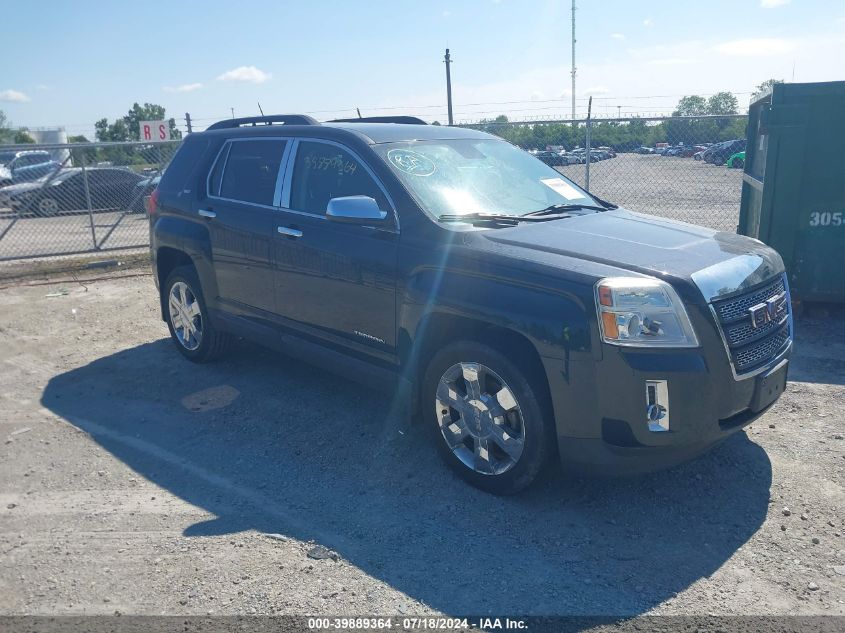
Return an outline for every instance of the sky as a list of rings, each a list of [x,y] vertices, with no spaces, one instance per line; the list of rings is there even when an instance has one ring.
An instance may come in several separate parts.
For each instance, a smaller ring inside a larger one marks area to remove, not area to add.
[[[46,2],[4,2],[3,54],[0,58],[0,108],[15,126],[66,128],[69,134],[93,135],[94,120],[123,116],[135,101],[161,104],[184,130],[184,113],[190,112],[197,130],[226,117],[257,115],[259,101],[265,113],[307,113],[319,119],[363,115],[409,114],[446,122],[444,48],[451,48],[455,121],[472,121],[505,113],[515,120],[567,118],[571,115],[571,0],[376,0],[303,2],[235,0],[115,2],[46,0]],[[667,115],[682,95],[733,91],[744,109],[756,85],[769,78],[800,82],[845,80],[845,0],[714,0],[690,2],[653,0],[578,0],[576,14],[577,116],[584,116],[592,94],[594,116]]]

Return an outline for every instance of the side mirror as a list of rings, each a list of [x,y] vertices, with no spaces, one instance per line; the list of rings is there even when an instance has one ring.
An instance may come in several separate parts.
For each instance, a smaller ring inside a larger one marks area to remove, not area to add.
[[[363,225],[383,225],[388,222],[387,213],[379,209],[376,200],[370,197],[360,195],[334,198],[329,201],[326,213],[327,219],[336,222]]]

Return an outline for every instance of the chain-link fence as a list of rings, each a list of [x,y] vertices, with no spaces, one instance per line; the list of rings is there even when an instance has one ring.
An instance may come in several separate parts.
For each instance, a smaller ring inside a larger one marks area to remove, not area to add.
[[[544,121],[507,121],[504,117],[460,125],[496,134],[527,150],[597,196],[632,210],[733,232],[738,224],[741,189],[741,174],[744,161],[746,115],[721,115],[696,117],[628,118]]]
[[[144,211],[144,199],[155,187],[162,171],[178,146],[178,141],[158,143],[89,143],[79,144],[0,146],[0,261],[145,247],[149,243],[148,225]]]
[[[502,119],[460,124],[494,133],[529,151],[599,197],[637,211],[734,232],[738,221],[746,119],[745,115],[724,116],[536,121],[509,121]],[[0,233],[0,261],[144,247],[148,244],[148,227],[144,211],[144,198],[152,191],[179,141],[159,143],[101,143],[58,145],[0,146]]]

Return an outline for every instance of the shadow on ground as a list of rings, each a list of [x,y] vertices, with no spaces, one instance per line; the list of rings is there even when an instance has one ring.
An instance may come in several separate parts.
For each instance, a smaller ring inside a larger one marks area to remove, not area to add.
[[[490,613],[635,615],[650,609],[717,570],[758,529],[766,516],[771,478],[770,462],[763,450],[740,433],[696,462],[654,475],[624,480],[579,480],[557,475],[519,497],[496,498],[467,487],[442,466],[420,428],[399,435],[390,415],[390,398],[282,357],[244,345],[225,362],[198,367],[183,360],[165,339],[107,356],[49,381],[42,404],[77,426],[135,471],[181,498],[214,514],[218,518],[186,528],[188,536],[232,533],[252,529],[318,541],[367,573],[427,605],[449,614]]]

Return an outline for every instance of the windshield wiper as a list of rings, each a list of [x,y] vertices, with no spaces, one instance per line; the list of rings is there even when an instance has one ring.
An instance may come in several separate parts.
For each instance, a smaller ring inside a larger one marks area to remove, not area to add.
[[[614,207],[602,207],[594,205],[582,204],[553,204],[543,209],[525,214],[528,217],[533,217],[555,215],[561,214],[569,211],[586,210],[605,211],[609,208],[616,208]]]
[[[438,216],[438,220],[444,222],[488,223],[514,226],[520,222],[536,222],[557,219],[557,217],[550,217],[551,214],[540,217],[530,214],[523,215],[488,213],[476,213],[458,214],[445,214]],[[571,217],[563,213],[555,213],[554,216],[565,217]]]

